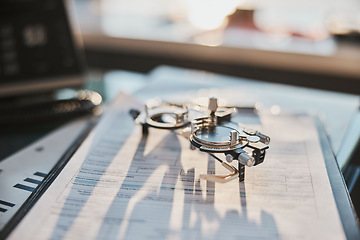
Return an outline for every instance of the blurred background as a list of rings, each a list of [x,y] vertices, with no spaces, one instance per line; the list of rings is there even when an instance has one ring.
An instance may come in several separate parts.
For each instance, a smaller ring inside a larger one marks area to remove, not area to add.
[[[74,14],[79,23],[89,66],[104,68],[118,68],[146,72],[162,64],[205,70],[266,81],[277,82],[338,91],[360,93],[360,2],[356,0],[343,0],[288,1],[274,0],[269,1],[253,0],[195,0],[157,0],[153,1],[137,0],[133,1],[113,0],[76,0]]]

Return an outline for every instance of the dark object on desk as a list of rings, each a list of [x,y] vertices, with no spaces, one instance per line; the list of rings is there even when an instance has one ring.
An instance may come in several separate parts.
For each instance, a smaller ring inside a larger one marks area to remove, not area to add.
[[[50,101],[42,102],[31,104],[24,104],[16,106],[8,105],[0,105],[0,128],[5,125],[26,124],[44,124],[57,122],[61,122],[86,114],[92,114],[101,103],[101,97],[98,93],[87,91],[80,91],[78,97],[74,98]]]

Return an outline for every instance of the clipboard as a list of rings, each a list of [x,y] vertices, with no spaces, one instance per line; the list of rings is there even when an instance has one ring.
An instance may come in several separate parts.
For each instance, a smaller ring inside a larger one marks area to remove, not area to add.
[[[351,201],[348,194],[345,183],[338,167],[325,131],[321,122],[317,117],[315,121],[320,142],[325,161],[326,168],[335,200],[344,230],[345,234],[348,239],[356,239],[360,236],[357,224],[357,219],[354,213]],[[6,238],[16,226],[19,222],[34,205],[47,189],[69,161],[71,157],[76,151],[76,150],[85,139],[90,129],[82,135],[63,157],[46,178],[46,179],[27,200],[13,219],[9,222],[1,233],[0,238]]]
[[[99,117],[94,116],[87,122],[85,127],[79,135],[73,141],[71,145],[63,154],[59,159],[59,160],[50,171],[43,180],[35,189],[31,194],[21,206],[20,208],[10,220],[6,224],[0,232],[0,239],[5,239],[29,211],[48,188],[65,166],[82,143],[86,138],[98,121]]]
[[[331,147],[330,142],[323,125],[318,117],[315,117],[314,120],[317,127],[318,133],[327,171],[331,186],[335,200],[341,220],[347,239],[359,239],[360,237],[359,225],[358,224],[359,220],[353,205],[344,179],[342,175],[334,154]]]

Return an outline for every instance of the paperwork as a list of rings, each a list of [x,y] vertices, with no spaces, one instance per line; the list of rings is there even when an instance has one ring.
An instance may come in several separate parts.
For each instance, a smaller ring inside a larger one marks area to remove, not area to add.
[[[224,169],[220,164],[203,152],[190,150],[188,140],[169,131],[150,129],[148,137],[141,136],[141,126],[136,126],[128,112],[130,108],[138,105],[129,96],[119,95],[100,122],[78,150],[58,177],[11,234],[9,239],[102,239],[345,239],[344,231],[341,224],[328,178],[315,126],[311,118],[304,116],[280,116],[268,115],[260,117],[263,132],[272,136],[271,147],[264,163],[254,168],[246,168],[246,178],[244,183],[233,181],[224,184],[209,182],[199,178],[200,173],[214,172],[221,173]]]

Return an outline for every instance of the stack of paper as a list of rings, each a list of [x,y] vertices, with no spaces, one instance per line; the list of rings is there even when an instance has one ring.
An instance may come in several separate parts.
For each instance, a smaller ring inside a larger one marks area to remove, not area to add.
[[[306,116],[260,115],[262,131],[270,136],[272,141],[264,163],[252,168],[246,168],[246,182],[240,183],[236,180],[224,184],[209,182],[199,178],[200,173],[214,172],[219,173],[226,170],[206,153],[190,149],[188,140],[167,130],[150,129],[148,136],[142,136],[141,126],[136,126],[128,112],[130,108],[139,106],[132,98],[120,95],[108,110],[99,123],[54,182],[14,231],[10,234],[10,239],[96,239],[301,239],[346,239],[338,213],[327,174],[316,128],[311,118]]]

